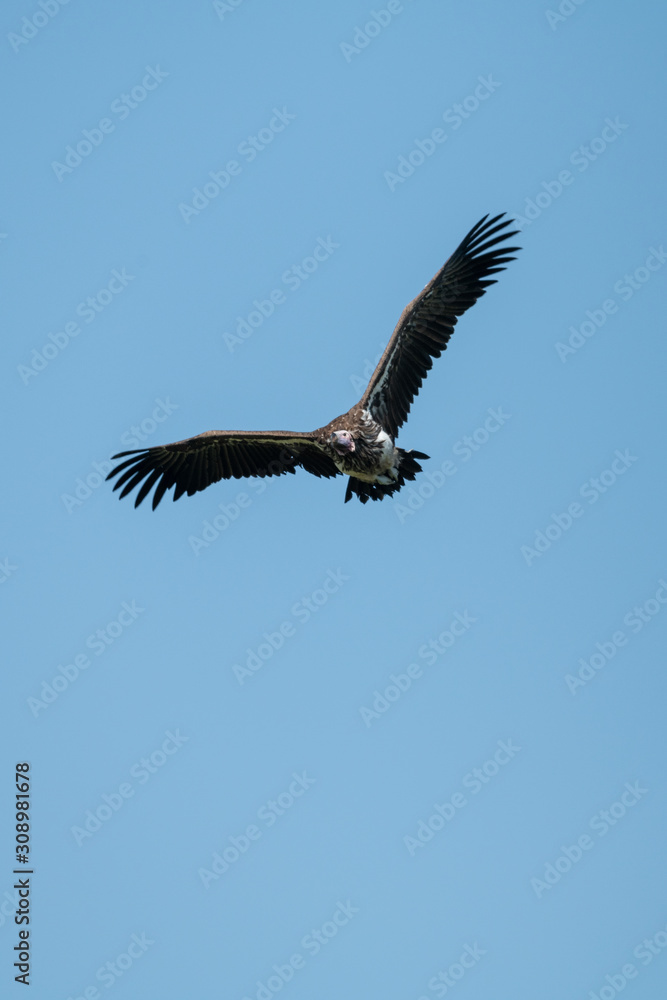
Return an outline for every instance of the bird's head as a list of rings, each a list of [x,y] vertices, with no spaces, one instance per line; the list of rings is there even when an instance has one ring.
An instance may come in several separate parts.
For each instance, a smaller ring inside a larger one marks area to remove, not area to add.
[[[330,442],[335,451],[340,455],[344,455],[349,454],[355,451],[355,444],[353,436],[351,432],[346,430],[340,430],[331,432]]]

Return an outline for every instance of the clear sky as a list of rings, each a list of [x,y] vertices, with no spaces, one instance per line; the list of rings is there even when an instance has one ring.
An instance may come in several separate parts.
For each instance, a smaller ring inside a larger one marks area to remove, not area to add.
[[[30,762],[30,978],[34,1000],[210,997],[222,1000],[389,998],[655,1000],[667,980],[664,828],[666,561],[664,478],[665,278],[664,11],[656,4],[458,0],[182,3],[7,0],[1,12],[4,154],[0,235],[5,425],[1,594],[5,622],[0,976],[4,996],[24,996],[16,983],[15,763]],[[519,219],[521,253],[461,324],[422,388],[398,443],[430,454],[424,473],[392,501],[343,504],[345,482],[300,474],[267,481],[225,481],[192,498],[136,509],[101,482],[113,453],[221,428],[311,430],[355,403],[401,312],[483,214],[506,211]]]

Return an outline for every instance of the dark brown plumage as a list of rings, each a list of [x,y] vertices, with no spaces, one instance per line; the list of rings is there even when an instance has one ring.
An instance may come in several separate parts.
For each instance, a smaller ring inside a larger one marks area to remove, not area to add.
[[[486,215],[470,232],[423,291],[405,308],[360,402],[328,424],[310,433],[279,431],[210,431],[172,444],[119,453],[113,458],[125,458],[106,478],[117,478],[113,490],[121,488],[121,498],[141,484],[134,506],[138,506],[155,486],[152,502],[154,510],[167,490],[175,486],[173,500],[195,493],[222,479],[290,474],[299,466],[319,477],[350,476],[345,497],[346,502],[354,494],[364,503],[391,495],[422,470],[416,459],[428,458],[423,453],[396,448],[394,441],[435,358],[445,351],[457,320],[496,281],[489,276],[501,271],[519,248],[499,245],[518,231],[506,231],[511,222],[499,215],[489,220]]]

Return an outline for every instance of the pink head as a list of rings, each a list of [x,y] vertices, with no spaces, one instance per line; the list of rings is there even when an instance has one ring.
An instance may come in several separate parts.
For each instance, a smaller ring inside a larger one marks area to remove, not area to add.
[[[351,432],[347,430],[333,431],[330,437],[330,441],[335,451],[340,455],[345,455],[355,451],[355,444],[353,436]]]

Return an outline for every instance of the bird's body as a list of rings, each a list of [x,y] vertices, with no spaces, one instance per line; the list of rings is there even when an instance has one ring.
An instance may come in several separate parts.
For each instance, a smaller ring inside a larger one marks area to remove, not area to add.
[[[438,357],[446,347],[458,318],[495,282],[489,276],[503,269],[516,247],[496,246],[516,232],[503,232],[511,223],[498,217],[481,219],[418,297],[406,307],[361,400],[346,413],[311,433],[279,431],[262,432],[212,431],[173,444],[120,453],[113,458],[126,458],[107,478],[119,476],[113,489],[122,487],[121,498],[141,483],[134,506],[138,506],[154,486],[153,509],[167,490],[174,485],[174,501],[185,493],[191,495],[222,479],[289,474],[298,466],[319,477],[350,476],[345,501],[356,495],[362,503],[393,494],[422,470],[417,460],[429,458],[421,452],[399,449],[394,442],[434,357]]]
[[[354,493],[365,503],[370,498],[379,499],[400,489],[406,479],[413,479],[420,468],[414,458],[428,458],[424,454],[416,452],[407,453],[396,447],[392,438],[373,417],[371,412],[358,403],[347,412],[313,433],[322,449],[329,454],[338,472],[350,477],[346,500]]]
[[[355,452],[336,455],[333,461],[342,474],[353,476],[364,482],[389,485],[397,481],[400,462],[400,454],[392,439],[372,417],[369,412],[358,406],[353,409],[360,411],[358,415],[351,412],[337,419],[344,422],[346,428],[355,427],[353,434],[355,442]]]

